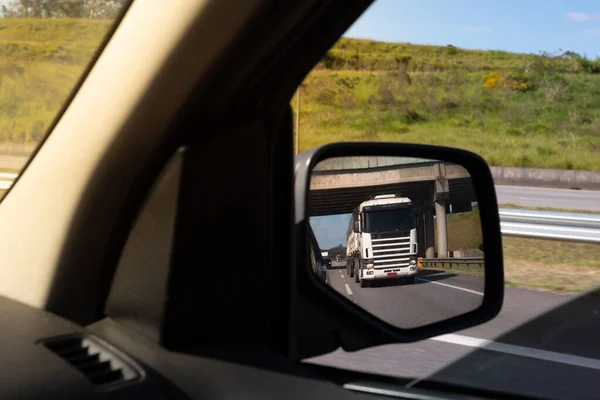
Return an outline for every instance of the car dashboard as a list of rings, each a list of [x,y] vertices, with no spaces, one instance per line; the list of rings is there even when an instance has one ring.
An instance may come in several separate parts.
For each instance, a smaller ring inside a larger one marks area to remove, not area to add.
[[[165,399],[237,399],[276,399],[303,398],[362,399],[401,398],[422,399],[463,398],[454,396],[433,396],[397,386],[385,386],[364,382],[337,384],[306,373],[297,374],[277,372],[219,360],[168,351],[141,334],[112,319],[104,319],[86,327],[82,327],[46,311],[31,307],[4,297],[0,297],[3,332],[0,336],[2,374],[0,381],[0,398],[25,400],[44,399]]]

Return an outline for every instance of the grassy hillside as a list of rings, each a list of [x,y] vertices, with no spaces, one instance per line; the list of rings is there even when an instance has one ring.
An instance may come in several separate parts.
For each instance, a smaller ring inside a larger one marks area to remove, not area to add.
[[[322,60],[316,68],[320,69],[343,70],[397,70],[404,64],[408,72],[439,72],[451,70],[459,70],[470,72],[520,69],[539,70],[565,73],[578,72],[600,72],[600,62],[596,60],[587,60],[576,54],[567,51],[555,53],[523,54],[492,50],[466,50],[450,45],[444,46],[418,45],[407,43],[392,43],[358,39],[341,38]]]
[[[479,153],[492,165],[545,167],[549,168],[600,170],[600,62],[587,60],[572,53],[531,55],[494,51],[472,51],[449,46],[423,46],[404,43],[387,43],[343,38],[335,45],[309,75],[302,86],[300,114],[300,150],[335,141],[377,140],[439,144],[465,148]],[[41,138],[110,27],[111,21],[76,19],[0,19],[0,143],[35,143]]]
[[[300,151],[322,144],[342,140],[354,141],[377,140],[439,144],[469,149],[483,156],[491,165],[593,170],[600,170],[600,62],[587,60],[569,52],[561,56],[517,54],[497,51],[473,51],[448,47],[385,43],[364,40],[341,39],[302,84],[300,114]],[[296,107],[295,98],[291,106]]]
[[[0,110],[0,142],[34,143],[41,138],[90,60],[111,25],[111,21],[79,19],[56,19],[52,20],[32,19],[0,19]]]
[[[476,206],[469,212],[450,214],[447,217],[447,226],[448,248],[449,251],[469,249],[478,249],[482,243],[482,231],[478,206]],[[437,250],[437,242],[437,231],[435,223],[434,226],[434,245]]]

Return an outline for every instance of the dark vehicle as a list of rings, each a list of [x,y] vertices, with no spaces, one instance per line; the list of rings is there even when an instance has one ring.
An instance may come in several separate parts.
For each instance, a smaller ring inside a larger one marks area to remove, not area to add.
[[[326,267],[329,268],[333,265],[332,264],[331,258],[327,257],[326,256],[323,260]]]
[[[319,246],[316,237],[313,231],[309,226],[309,241],[310,261],[313,272],[324,282],[328,283],[328,279],[327,266],[325,260],[321,255]]]

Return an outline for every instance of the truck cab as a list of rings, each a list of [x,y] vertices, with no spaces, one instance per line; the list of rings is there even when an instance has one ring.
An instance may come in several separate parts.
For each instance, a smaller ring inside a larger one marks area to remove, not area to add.
[[[408,283],[413,283],[417,272],[416,258],[418,249],[416,221],[414,206],[411,199],[393,194],[376,196],[369,200],[362,202],[353,212],[347,234],[347,272],[362,287],[375,280],[405,278]]]

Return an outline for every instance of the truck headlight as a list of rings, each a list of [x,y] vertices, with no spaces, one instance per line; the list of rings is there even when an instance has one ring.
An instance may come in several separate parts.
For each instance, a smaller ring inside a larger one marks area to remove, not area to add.
[[[366,269],[372,269],[374,268],[374,264],[373,263],[369,263],[367,264],[366,265]]]
[[[416,264],[416,260],[415,259],[411,259],[409,262],[409,264],[414,265]]]

